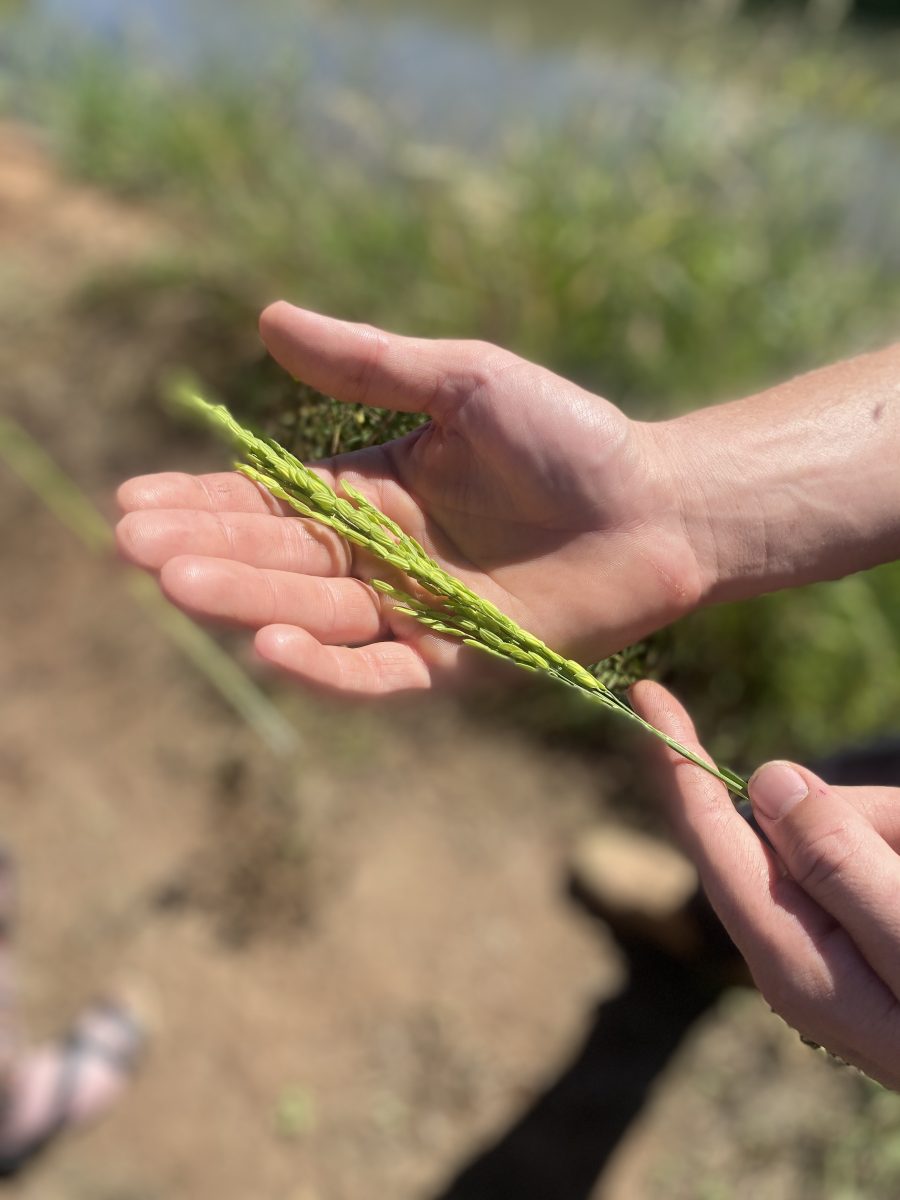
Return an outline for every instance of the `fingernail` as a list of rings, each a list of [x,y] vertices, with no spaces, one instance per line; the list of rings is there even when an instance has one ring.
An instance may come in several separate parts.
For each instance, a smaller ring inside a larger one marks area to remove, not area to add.
[[[754,809],[769,819],[776,820],[784,816],[809,793],[806,781],[789,763],[781,761],[773,761],[762,766],[754,773],[749,782],[749,792]]]

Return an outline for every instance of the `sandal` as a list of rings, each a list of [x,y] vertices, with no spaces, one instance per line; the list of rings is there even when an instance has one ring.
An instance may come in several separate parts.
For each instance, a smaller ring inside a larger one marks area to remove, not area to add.
[[[132,1013],[121,1004],[109,999],[91,1004],[61,1041],[27,1053],[8,1079],[6,1104],[0,1121],[0,1179],[16,1175],[65,1130],[87,1123],[114,1104],[133,1072],[145,1039],[143,1030]]]

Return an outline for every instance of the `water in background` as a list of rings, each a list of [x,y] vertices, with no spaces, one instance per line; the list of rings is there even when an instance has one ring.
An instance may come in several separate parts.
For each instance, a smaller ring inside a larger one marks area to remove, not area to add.
[[[236,0],[151,0],[38,0],[27,8],[25,23],[70,30],[177,73],[190,73],[212,62],[242,74],[251,90],[255,81],[271,74],[274,64],[283,76],[292,72],[322,97],[352,87],[403,127],[468,148],[488,145],[499,131],[531,118],[546,125],[566,116],[578,104],[611,103],[624,109],[665,103],[671,87],[652,66],[623,57],[619,46],[605,46],[598,35],[584,51],[584,25],[575,20],[575,5],[566,26],[557,26],[554,44],[538,44],[537,29],[525,16],[498,20],[498,9],[437,2],[427,10],[402,3],[365,5],[265,2],[251,6]]]
[[[427,7],[402,0],[346,0],[342,3],[222,0],[33,0],[20,6],[19,36],[50,29],[57,38],[102,42],[140,66],[190,76],[214,64],[245,84],[249,96],[272,79],[297,81],[297,103],[316,116],[327,136],[345,149],[350,125],[359,152],[365,153],[365,126],[424,147],[443,146],[487,156],[506,138],[549,131],[579,114],[603,111],[603,160],[614,168],[617,143],[624,153],[644,127],[677,103],[680,122],[694,122],[704,137],[724,136],[760,98],[716,79],[668,70],[659,51],[669,33],[663,24],[674,8],[642,0],[630,6],[586,4],[581,0],[559,0],[554,6],[499,0],[491,6],[460,0],[435,0]],[[785,152],[807,163],[817,186],[839,196],[847,212],[848,240],[855,248],[900,260],[900,149],[871,129],[807,118],[785,135]],[[589,123],[584,123],[579,136],[588,136]]]

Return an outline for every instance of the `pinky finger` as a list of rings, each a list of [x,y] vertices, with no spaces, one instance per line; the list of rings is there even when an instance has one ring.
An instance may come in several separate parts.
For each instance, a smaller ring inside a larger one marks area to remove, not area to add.
[[[309,685],[351,698],[381,697],[402,692],[426,689],[431,686],[431,671],[419,652],[408,643],[397,641],[376,642],[363,647],[348,648],[324,645],[304,629],[289,625],[270,625],[259,630],[255,639],[256,651],[262,659]]]

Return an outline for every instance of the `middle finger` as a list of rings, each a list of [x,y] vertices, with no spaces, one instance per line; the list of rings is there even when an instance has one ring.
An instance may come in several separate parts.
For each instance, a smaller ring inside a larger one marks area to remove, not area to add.
[[[889,787],[880,786],[840,786],[833,789],[848,801],[868,820],[883,839],[896,851],[900,851],[900,787]]]
[[[290,519],[270,514],[239,512],[214,512],[180,509],[143,509],[129,512],[120,520],[116,531],[119,548],[126,559],[145,569],[158,570],[175,556],[186,555],[235,560],[257,568],[293,571],[319,576],[348,574],[351,563],[349,548],[335,533],[303,519]]]
[[[160,579],[165,594],[180,607],[198,617],[223,621],[253,629],[271,625],[290,625],[305,629],[325,645],[361,645],[386,636],[388,628],[381,602],[376,592],[356,578],[318,578],[292,572],[254,568],[243,563],[214,558],[180,556],[168,561],[162,569]]]

